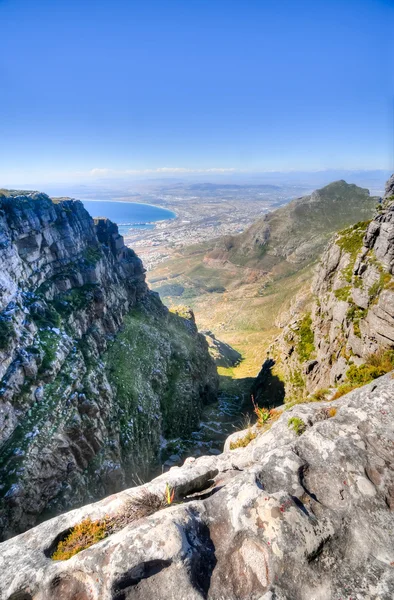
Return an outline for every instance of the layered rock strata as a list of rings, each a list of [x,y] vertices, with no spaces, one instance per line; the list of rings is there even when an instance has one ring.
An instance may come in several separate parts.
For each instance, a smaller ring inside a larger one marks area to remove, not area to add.
[[[131,484],[134,478],[146,474],[158,460],[161,436],[191,429],[197,424],[202,405],[215,396],[217,382],[215,368],[208,354],[206,342],[198,333],[194,322],[169,313],[155,294],[148,290],[141,261],[131,249],[126,248],[115,224],[105,219],[92,220],[80,201],[68,200],[54,202],[45,194],[17,191],[0,193],[0,528],[3,538],[22,531],[54,513],[103,496]]]

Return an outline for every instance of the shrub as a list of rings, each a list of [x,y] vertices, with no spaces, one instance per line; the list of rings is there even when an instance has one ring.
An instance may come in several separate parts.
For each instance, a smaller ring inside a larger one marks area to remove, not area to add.
[[[239,438],[234,442],[230,442],[230,450],[233,450],[238,448],[245,447],[254,439],[258,436],[255,433],[250,430],[246,433],[246,435],[240,438]]]
[[[349,382],[356,387],[364,385],[368,383],[374,379],[379,377],[386,372],[383,368],[365,363],[359,366],[351,365],[346,374]]]
[[[340,384],[336,391],[331,400],[335,400],[355,389],[355,386],[349,383]]]
[[[365,233],[367,227],[370,221],[360,222],[351,227],[339,232],[339,239],[336,240],[336,244],[344,251],[348,253],[353,257],[355,257],[361,248],[363,244],[363,240]]]
[[[334,294],[337,299],[341,301],[348,301],[350,294],[350,286],[344,286],[344,287],[334,290]]]
[[[37,327],[55,327],[57,328],[61,326],[61,318],[59,314],[54,307],[48,304],[42,314],[36,313],[33,314],[32,317]]]
[[[312,396],[311,397],[311,401],[324,401],[329,391],[327,388],[323,388],[316,390]]]
[[[361,320],[365,318],[367,314],[368,310],[357,307],[355,304],[352,304],[347,312],[347,319],[353,322],[353,328],[354,334],[361,338],[361,332],[359,324]]]
[[[262,407],[260,407],[255,403],[253,395],[251,398],[254,409],[254,412],[257,417],[257,426],[262,427],[270,420],[274,421],[278,419],[282,413],[282,411],[277,410],[273,408],[269,409]]]
[[[329,418],[335,417],[335,416],[337,412],[337,408],[333,407],[332,406],[329,410],[328,408],[328,413],[327,413]]]
[[[353,365],[352,364],[346,373],[347,381],[339,386],[335,394],[332,399],[336,399],[353,390],[369,383],[375,379],[385,374],[394,369],[394,350],[387,350],[381,349],[374,353],[368,356],[365,363],[359,366]]]
[[[290,377],[289,375],[290,382],[293,386],[299,389],[301,389],[305,387],[305,383],[304,379],[300,370],[295,370],[290,372]]]
[[[314,344],[314,335],[311,327],[312,323],[311,315],[307,313],[303,318],[300,324],[299,331],[298,330],[299,337],[299,341],[296,348],[298,354],[301,361],[308,361],[315,349]]]
[[[295,435],[300,436],[306,429],[306,425],[302,419],[298,417],[291,417],[288,421],[288,427],[292,429],[297,434]]]
[[[78,553],[88,548],[99,541],[103,539],[108,535],[107,528],[107,524],[105,520],[99,520],[93,521],[89,518],[87,518],[73,528],[65,540],[59,542],[57,548],[52,556],[52,560],[66,560]]]
[[[112,534],[120,530],[130,523],[144,517],[146,517],[172,504],[175,496],[175,490],[167,483],[163,495],[153,493],[143,487],[130,501],[126,503],[122,510],[116,515],[93,521],[89,518],[84,519],[82,522],[73,527],[65,539],[59,542],[55,551],[51,556],[52,560],[67,560],[76,554],[88,548]]]
[[[102,257],[102,252],[100,248],[96,246],[89,246],[85,251],[83,255],[83,257],[87,264],[94,266]]]

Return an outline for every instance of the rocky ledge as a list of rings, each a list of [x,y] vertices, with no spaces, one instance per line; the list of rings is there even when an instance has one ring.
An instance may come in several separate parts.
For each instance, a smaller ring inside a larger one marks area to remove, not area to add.
[[[182,467],[176,467],[143,487],[145,491],[162,497],[169,489],[175,490],[175,499],[171,506],[124,524],[123,528],[67,560],[51,559],[57,544],[76,525],[88,517],[93,520],[110,519],[123,513],[128,503],[141,494],[141,488],[132,488],[46,522],[0,546],[0,587],[2,600],[118,600],[122,599],[193,600],[336,600],[354,598],[366,600],[391,600],[394,596],[394,431],[394,378],[391,373],[334,401],[296,405],[262,430],[254,429],[255,437],[246,447],[224,452],[218,456],[187,459]],[[235,434],[238,439],[249,432]]]

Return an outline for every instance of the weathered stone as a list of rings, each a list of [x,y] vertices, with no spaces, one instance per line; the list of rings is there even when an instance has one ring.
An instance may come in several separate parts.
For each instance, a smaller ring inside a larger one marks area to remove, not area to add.
[[[333,402],[301,404],[284,413],[266,433],[260,433],[248,446],[213,457],[202,457],[176,468],[143,486],[154,493],[165,494],[166,484],[176,491],[177,504],[126,525],[123,529],[65,561],[53,561],[50,557],[60,536],[86,517],[97,519],[118,514],[141,488],[133,488],[52,519],[0,545],[0,600],[29,597],[35,600],[76,600],[164,599],[185,600],[296,600],[353,598],[391,600],[394,595],[394,543],[392,533],[394,525],[394,403],[394,380],[390,374]],[[297,417],[305,422],[305,432],[298,436],[287,424],[290,417]]]

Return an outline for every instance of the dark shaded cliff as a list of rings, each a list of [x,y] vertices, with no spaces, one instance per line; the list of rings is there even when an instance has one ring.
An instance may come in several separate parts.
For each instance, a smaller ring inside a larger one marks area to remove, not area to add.
[[[34,192],[3,192],[0,196],[0,486],[0,528],[6,537],[34,525],[39,519],[120,489],[151,470],[158,461],[161,435],[174,435],[196,426],[203,404],[216,396],[216,370],[208,354],[206,341],[198,333],[194,323],[168,312],[156,295],[148,290],[141,261],[132,250],[125,247],[116,225],[105,219],[92,220],[80,201],[66,200],[55,203],[48,196]]]

